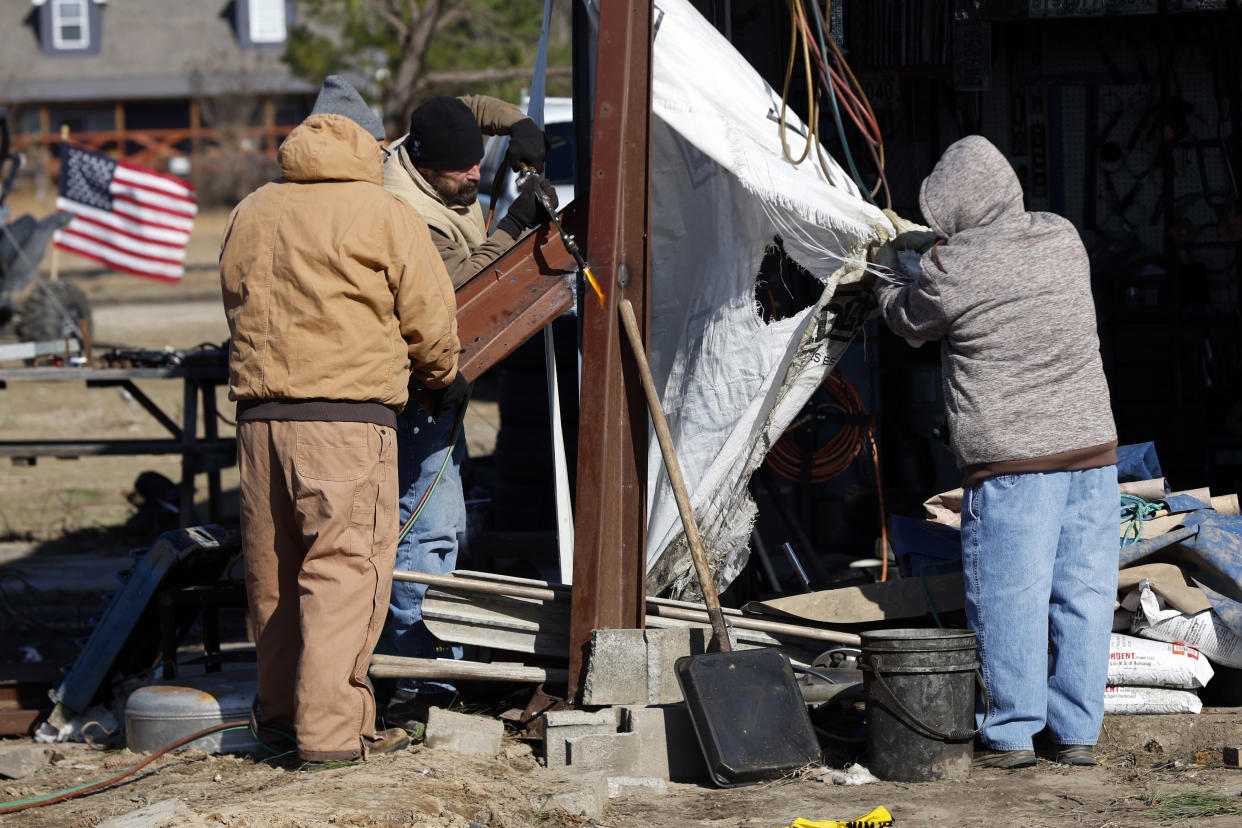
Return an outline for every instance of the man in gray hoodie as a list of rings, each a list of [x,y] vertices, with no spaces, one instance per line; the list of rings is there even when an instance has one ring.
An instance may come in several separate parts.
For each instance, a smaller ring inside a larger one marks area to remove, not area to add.
[[[1095,764],[1093,748],[1101,726],[1118,562],[1116,433],[1100,358],[1087,254],[1074,227],[1059,215],[1025,211],[1020,181],[1003,155],[986,138],[971,135],[950,145],[920,188],[920,208],[938,240],[920,259],[920,273],[914,281],[880,278],[874,287],[886,323],[913,344],[940,339],[944,396],[952,448],[963,472],[962,551],[968,622],[974,631],[992,708],[986,722],[980,705],[982,751],[975,766],[1014,768],[1036,764],[1032,738],[1044,728],[1056,744],[1055,759],[1068,764]]]

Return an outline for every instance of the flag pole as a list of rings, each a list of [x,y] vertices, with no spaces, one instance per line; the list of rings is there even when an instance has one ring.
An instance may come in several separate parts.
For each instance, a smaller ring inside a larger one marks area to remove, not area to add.
[[[50,271],[48,280],[54,282],[58,280],[59,274],[59,247],[53,243],[51,252]],[[60,137],[62,145],[68,143],[69,140],[70,130],[67,124],[62,124],[60,128]],[[64,175],[63,164],[59,175]],[[60,157],[64,157],[63,151]]]

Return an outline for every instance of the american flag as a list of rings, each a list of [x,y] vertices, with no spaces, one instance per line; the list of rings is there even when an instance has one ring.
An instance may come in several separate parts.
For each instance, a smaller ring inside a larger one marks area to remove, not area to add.
[[[178,281],[184,274],[185,249],[197,210],[193,186],[179,178],[63,143],[61,147],[61,168],[57,209],[75,214],[75,218],[54,236],[58,247],[98,261],[115,270],[168,281]]]

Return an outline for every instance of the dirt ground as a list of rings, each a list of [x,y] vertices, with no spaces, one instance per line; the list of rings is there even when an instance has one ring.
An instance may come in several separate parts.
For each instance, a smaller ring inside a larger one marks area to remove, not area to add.
[[[2,817],[0,823],[17,826],[86,826],[172,799],[185,803],[179,815],[133,824],[171,826],[619,826],[779,826],[796,819],[851,819],[884,804],[900,826],[1017,825],[1035,826],[1242,825],[1242,772],[1219,767],[1219,744],[1203,744],[1201,754],[1154,755],[1137,746],[1112,751],[1106,767],[1075,770],[1046,763],[1020,772],[985,771],[964,782],[924,784],[879,783],[847,788],[799,777],[731,790],[672,784],[667,793],[613,799],[600,819],[576,818],[546,805],[548,793],[580,784],[543,768],[527,743],[510,736],[500,757],[480,759],[416,745],[399,754],[332,770],[306,771],[287,761],[211,755],[191,750],[165,755],[120,784],[78,799]],[[42,459],[33,466],[4,467],[0,482],[0,662],[16,660],[23,644],[38,643],[50,665],[72,658],[73,646],[56,644],[68,632],[89,633],[89,618],[103,606],[99,581],[127,564],[126,550],[144,541],[117,530],[134,512],[124,494],[140,471],[156,470],[176,480],[179,462],[170,457],[114,457],[61,461]],[[61,254],[60,274],[79,283],[93,300],[96,342],[134,347],[187,349],[227,337],[213,262],[226,215],[218,211],[201,215],[191,247],[190,270],[181,284],[169,285],[116,274],[100,274],[93,263]],[[0,392],[0,431],[10,439],[164,436],[158,423],[116,388],[88,389],[81,382],[12,383]],[[83,744],[60,744],[52,765],[22,780],[0,780],[0,799],[10,801],[95,782],[135,764],[143,758],[124,750],[96,751]],[[475,457],[492,452],[499,424],[494,403],[476,399],[466,426]],[[179,419],[182,389],[176,381],[147,381],[140,385],[173,419]],[[1168,808],[1188,793],[1221,797],[1193,818],[1180,818]],[[65,608],[58,618],[29,619],[20,597]],[[0,741],[0,753],[32,742],[15,738]],[[223,479],[226,490],[236,485],[235,469]],[[221,412],[233,410],[221,393]]]
[[[851,820],[882,804],[893,814],[896,826],[1117,826],[1156,825],[1234,826],[1242,823],[1242,772],[1195,765],[1192,756],[1179,768],[1167,759],[1154,768],[1150,756],[1115,755],[1106,767],[1073,769],[1044,762],[1028,770],[975,772],[967,781],[912,784],[881,782],[851,788],[795,778],[728,790],[672,783],[667,793],[612,799],[599,819],[577,818],[542,806],[547,793],[583,783],[541,767],[526,743],[507,739],[503,755],[491,760],[416,746],[400,754],[333,770],[300,771],[291,766],[189,750],[162,757],[127,782],[86,797],[0,818],[6,826],[93,826],[106,819],[171,799],[185,803],[184,812],[168,819],[135,823],[145,826],[236,826],[284,828],[339,825],[368,826],[616,826],[705,826],[763,828],[789,825],[795,818]],[[38,775],[0,785],[5,802],[89,783],[134,765],[143,757],[125,751],[97,752],[81,744],[56,746],[64,756]],[[1216,794],[1233,812],[1179,819],[1166,808],[1190,795]]]

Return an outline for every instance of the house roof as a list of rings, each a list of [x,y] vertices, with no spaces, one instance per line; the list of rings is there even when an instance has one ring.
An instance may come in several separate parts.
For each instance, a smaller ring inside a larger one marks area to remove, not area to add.
[[[49,55],[43,51],[36,26],[39,10],[30,3],[5,0],[0,6],[0,104],[105,101],[180,98],[238,90],[258,94],[314,94],[318,87],[293,75],[280,59],[280,48],[241,48],[233,26],[234,3],[229,0],[112,0],[101,7],[98,55]]]

